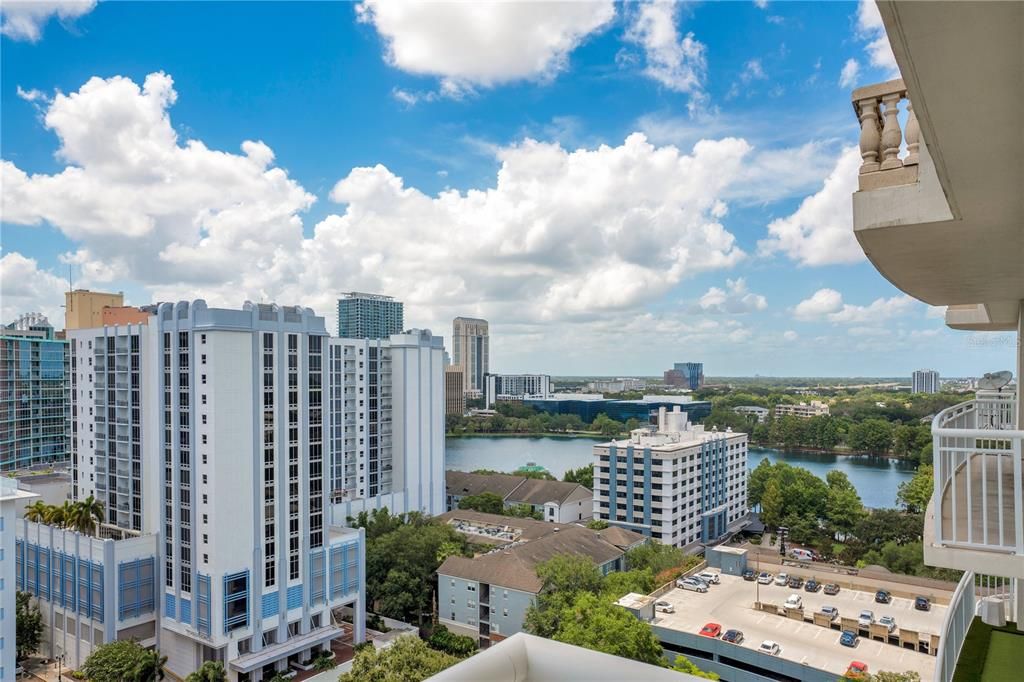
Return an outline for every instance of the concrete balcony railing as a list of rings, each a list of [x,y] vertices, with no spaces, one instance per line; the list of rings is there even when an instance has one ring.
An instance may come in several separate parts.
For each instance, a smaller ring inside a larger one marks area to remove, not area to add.
[[[979,391],[976,399],[947,408],[935,417],[932,427],[935,471],[933,498],[929,506],[925,532],[925,562],[929,565],[1024,577],[1024,515],[1024,498],[1021,493],[1024,476],[1024,431],[1016,429],[1016,396],[1010,392]]]
[[[888,82],[861,87],[852,93],[852,104],[860,125],[859,145],[862,161],[859,173],[859,187],[861,191],[914,183],[918,178],[920,138],[920,129],[903,80],[897,79]],[[899,119],[899,103],[906,100],[907,123],[905,131],[901,130]],[[906,156],[901,158],[900,153],[904,140],[906,144]]]

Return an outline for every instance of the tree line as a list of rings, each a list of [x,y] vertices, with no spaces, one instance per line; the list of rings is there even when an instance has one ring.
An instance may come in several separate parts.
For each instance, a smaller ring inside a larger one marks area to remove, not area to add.
[[[602,412],[590,423],[584,422],[578,415],[550,414],[519,403],[501,402],[494,406],[497,414],[485,417],[452,415],[446,416],[446,428],[448,435],[553,433],[558,434],[577,433],[613,437],[626,433],[640,426],[640,421],[632,418],[624,422],[612,419]]]

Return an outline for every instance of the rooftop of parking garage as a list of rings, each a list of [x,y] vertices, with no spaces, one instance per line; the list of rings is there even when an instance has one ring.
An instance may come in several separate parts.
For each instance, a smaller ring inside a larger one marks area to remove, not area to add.
[[[721,584],[711,586],[707,594],[675,589],[660,597],[675,606],[674,613],[657,613],[652,626],[696,635],[707,622],[719,623],[724,631],[736,628],[744,633],[742,647],[754,650],[765,640],[773,640],[781,646],[781,658],[839,675],[844,673],[852,660],[868,663],[870,672],[887,671],[916,671],[926,680],[934,675],[935,656],[862,636],[856,648],[843,647],[839,641],[845,618],[856,619],[863,609],[872,610],[876,620],[884,615],[896,618],[897,628],[893,634],[897,635],[904,629],[907,636],[929,642],[941,629],[946,610],[945,606],[933,603],[930,612],[915,611],[912,599],[896,597],[888,605],[874,603],[874,592],[843,588],[838,595],[829,596],[820,591],[814,593],[775,585],[758,585],[736,576],[721,575]],[[755,608],[758,593],[762,604],[777,606],[780,614],[786,598],[797,592],[803,600],[804,621]],[[830,628],[812,623],[813,615],[826,605],[836,607],[841,615]]]

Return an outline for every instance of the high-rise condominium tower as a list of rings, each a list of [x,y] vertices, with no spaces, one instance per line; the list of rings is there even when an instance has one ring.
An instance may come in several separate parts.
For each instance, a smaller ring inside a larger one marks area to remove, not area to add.
[[[342,338],[359,339],[385,339],[404,330],[404,316],[403,303],[389,296],[355,292],[350,292],[342,295],[338,302],[338,336]]]
[[[54,330],[45,317],[39,314],[29,314],[0,329],[0,471],[10,471],[38,464],[67,460],[66,415],[67,397],[65,383],[68,361],[67,342],[54,338]]]
[[[464,375],[464,389],[467,393],[482,394],[485,389],[485,376],[489,371],[489,329],[487,321],[481,319],[458,317],[453,320],[453,365],[460,367]]]

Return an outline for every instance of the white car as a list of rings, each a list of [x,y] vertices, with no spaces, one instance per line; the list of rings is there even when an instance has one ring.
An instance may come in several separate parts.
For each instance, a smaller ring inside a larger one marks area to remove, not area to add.
[[[783,572],[777,575],[774,581],[775,585],[780,586],[786,586],[788,582],[789,577],[787,573]]]
[[[769,640],[764,640],[758,649],[759,652],[773,656],[778,656],[781,652],[781,647],[776,642]]]
[[[765,572],[761,572],[757,579],[757,582],[762,585],[770,585],[772,582],[772,574]]]
[[[839,617],[839,611],[837,607],[831,606],[826,605],[821,608],[821,613],[824,614],[834,621]]]
[[[666,601],[655,601],[655,610],[659,612],[668,613],[674,613],[674,606],[670,603]]]
[[[890,616],[883,616],[878,620],[878,624],[882,625],[886,627],[889,633],[891,633],[896,629],[897,625],[895,618]]]
[[[706,593],[708,590],[708,586],[703,582],[687,578],[688,579],[677,580],[676,586],[684,590],[695,591],[701,593]]]
[[[787,609],[803,609],[802,599],[800,595],[796,594],[791,594],[789,598],[788,598],[783,606]]]
[[[709,584],[720,584],[720,579],[719,574],[711,572],[705,572],[699,573],[696,577],[704,581]]]
[[[858,620],[858,625],[862,628],[867,628],[874,623],[874,613],[870,610],[863,610],[860,614]]]

